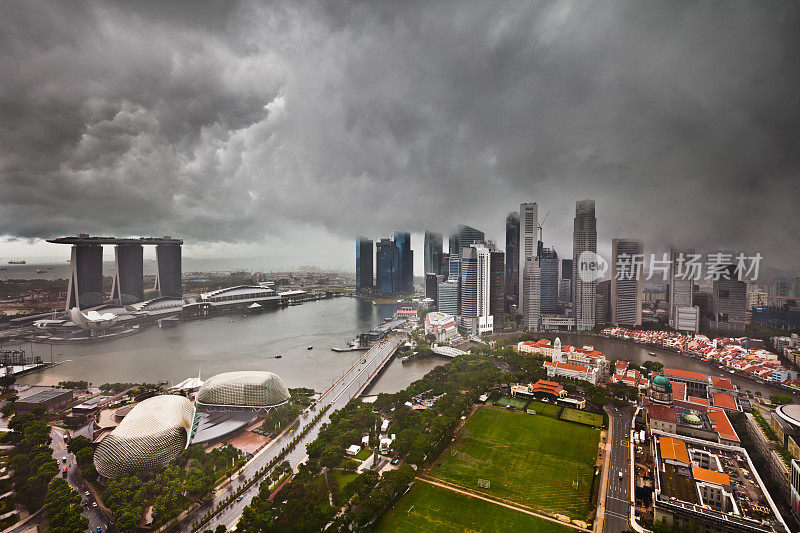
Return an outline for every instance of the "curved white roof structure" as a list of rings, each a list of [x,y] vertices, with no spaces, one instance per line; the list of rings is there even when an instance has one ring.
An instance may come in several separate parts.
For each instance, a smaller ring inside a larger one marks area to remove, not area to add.
[[[94,455],[94,464],[98,472],[106,478],[112,478],[122,474],[152,469],[163,468],[175,459],[188,446],[195,410],[192,402],[183,396],[171,395],[163,395],[146,399],[135,406],[109,435],[101,441]]]
[[[108,312],[102,314],[92,310],[85,314],[78,307],[73,307],[70,311],[70,317],[74,323],[83,329],[91,331],[100,331],[111,327],[117,323],[118,316],[113,313]]]
[[[274,407],[286,403],[290,396],[288,389],[280,377],[270,372],[262,371],[238,371],[218,374],[206,380],[198,392],[196,398],[197,404],[203,406],[260,409]]]

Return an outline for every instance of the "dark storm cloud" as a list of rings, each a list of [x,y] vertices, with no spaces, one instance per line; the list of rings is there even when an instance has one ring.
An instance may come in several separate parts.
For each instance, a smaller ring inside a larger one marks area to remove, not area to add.
[[[544,237],[568,254],[575,199],[596,198],[601,241],[618,235],[642,237],[649,248],[679,245],[759,249],[785,266],[798,266],[800,173],[800,74],[795,53],[800,47],[800,5],[792,2],[450,2],[58,3],[24,1],[4,4],[0,35],[0,235],[46,237],[62,233],[179,234],[193,241],[242,241],[282,235],[292,224],[311,223],[343,236],[387,233],[394,228],[447,230],[460,221],[483,229],[501,242],[504,216],[522,201],[538,201],[542,215],[550,210]]]

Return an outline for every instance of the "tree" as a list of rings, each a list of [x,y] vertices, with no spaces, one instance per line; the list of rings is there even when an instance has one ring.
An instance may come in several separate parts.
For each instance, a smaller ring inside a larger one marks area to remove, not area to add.
[[[45,503],[50,521],[50,530],[54,533],[72,533],[76,531],[84,531],[89,525],[88,519],[82,516],[81,501],[80,495],[68,485],[66,481],[60,478],[56,478],[51,481],[48,487]]]
[[[770,403],[778,405],[788,404],[793,402],[793,398],[791,396],[782,394],[775,395],[770,395]]]
[[[87,438],[83,436],[78,436],[71,439],[70,440],[67,446],[67,450],[71,453],[76,454],[83,449],[92,447],[92,442]]]

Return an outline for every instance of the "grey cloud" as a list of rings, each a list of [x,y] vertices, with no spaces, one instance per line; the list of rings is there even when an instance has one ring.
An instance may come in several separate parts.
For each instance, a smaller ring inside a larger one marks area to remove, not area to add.
[[[318,225],[337,235],[387,234],[393,229],[446,231],[461,222],[480,227],[502,244],[504,215],[522,201],[538,201],[542,212],[550,211],[544,237],[568,255],[575,199],[596,198],[601,242],[617,235],[638,235],[651,249],[683,242],[698,247],[759,247],[779,265],[797,267],[800,257],[795,243],[800,224],[796,201],[800,183],[800,73],[794,56],[800,47],[800,5],[788,2],[426,2],[275,2],[207,2],[82,3],[11,2],[0,24],[0,227],[10,236],[43,237],[72,232],[180,234],[197,242],[236,242],[282,236],[294,224]]]

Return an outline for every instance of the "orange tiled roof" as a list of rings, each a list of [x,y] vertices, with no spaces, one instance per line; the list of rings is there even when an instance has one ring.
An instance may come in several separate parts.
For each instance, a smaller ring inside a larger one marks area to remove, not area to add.
[[[680,369],[664,368],[662,373],[668,376],[672,376],[687,379],[694,379],[702,381],[708,381],[708,376],[704,374],[697,372],[684,370]]]
[[[589,372],[589,367],[581,365],[577,365],[569,363],[547,361],[543,365],[561,369],[570,370],[580,372]]]
[[[714,405],[720,407],[733,410],[737,409],[736,403],[733,397],[726,393],[722,392],[718,392],[713,395]]]
[[[672,386],[673,392],[673,399],[680,400],[686,400],[686,384],[681,382],[676,381],[674,382],[670,382]]]
[[[710,402],[708,399],[693,397],[689,397],[688,396],[687,401],[695,404],[707,406],[710,406]]]
[[[730,479],[727,474],[698,467],[693,467],[692,470],[694,478],[698,480],[725,486],[730,486]]]
[[[690,462],[688,452],[686,445],[683,441],[670,437],[661,436],[659,440],[660,451],[662,459],[669,459],[682,462],[688,465]]]
[[[729,379],[724,377],[710,376],[710,378],[712,385],[718,388],[722,389],[733,390],[734,388],[732,383]]]
[[[739,438],[725,412],[718,408],[710,407],[707,411],[708,418],[709,418],[721,438],[733,442],[740,442]]]

